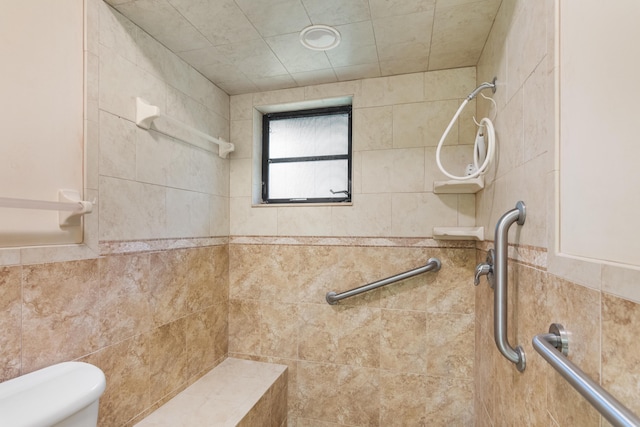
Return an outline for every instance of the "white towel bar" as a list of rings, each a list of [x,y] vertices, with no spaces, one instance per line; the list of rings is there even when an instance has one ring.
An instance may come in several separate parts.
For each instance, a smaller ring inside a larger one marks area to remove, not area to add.
[[[80,225],[79,220],[81,216],[92,212],[94,203],[80,200],[80,193],[74,190],[58,190],[59,202],[4,197],[0,197],[0,208],[7,208],[30,209],[59,211],[59,216],[60,226],[75,226]]]
[[[222,158],[227,158],[228,154],[235,150],[234,144],[212,136],[193,128],[174,118],[161,113],[159,107],[150,104],[137,96],[136,101],[136,123],[138,127],[148,130],[151,126],[154,120],[161,117],[174,123],[196,135],[219,146],[219,156]]]

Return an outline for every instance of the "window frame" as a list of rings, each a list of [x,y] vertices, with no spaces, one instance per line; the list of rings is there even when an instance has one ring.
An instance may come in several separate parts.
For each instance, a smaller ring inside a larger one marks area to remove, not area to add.
[[[353,161],[352,142],[352,105],[344,105],[343,106],[327,107],[302,110],[268,113],[263,115],[262,120],[262,180],[261,195],[263,204],[325,204],[329,203],[342,204],[351,202],[352,192],[352,165]],[[296,118],[345,114],[348,116],[348,139],[347,154],[341,155],[306,156],[271,159],[269,153],[269,145],[270,139],[269,125],[272,121]],[[331,160],[344,160],[347,159],[347,197],[301,198],[289,198],[281,199],[269,198],[269,165],[274,164],[292,162],[296,163]]]

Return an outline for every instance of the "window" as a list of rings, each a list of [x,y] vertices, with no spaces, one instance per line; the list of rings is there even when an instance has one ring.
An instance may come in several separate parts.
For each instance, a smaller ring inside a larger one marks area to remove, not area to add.
[[[272,113],[263,115],[262,199],[264,203],[318,203],[351,202],[351,172],[352,166],[351,145],[351,105],[301,111]]]

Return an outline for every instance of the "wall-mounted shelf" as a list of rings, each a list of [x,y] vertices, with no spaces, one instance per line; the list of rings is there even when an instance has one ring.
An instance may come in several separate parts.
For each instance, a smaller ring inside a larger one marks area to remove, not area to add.
[[[476,193],[484,188],[484,179],[481,175],[480,177],[467,180],[457,180],[435,181],[433,185],[433,190],[435,194],[472,194]]]
[[[471,240],[484,241],[484,227],[433,227],[433,238],[437,240]]]

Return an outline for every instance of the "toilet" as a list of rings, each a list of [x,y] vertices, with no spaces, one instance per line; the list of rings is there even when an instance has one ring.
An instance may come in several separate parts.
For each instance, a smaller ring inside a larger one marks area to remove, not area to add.
[[[98,417],[98,401],[105,389],[106,383],[104,373],[97,367],[87,363],[79,362],[64,362],[0,383],[0,425],[15,427],[96,427]]]

